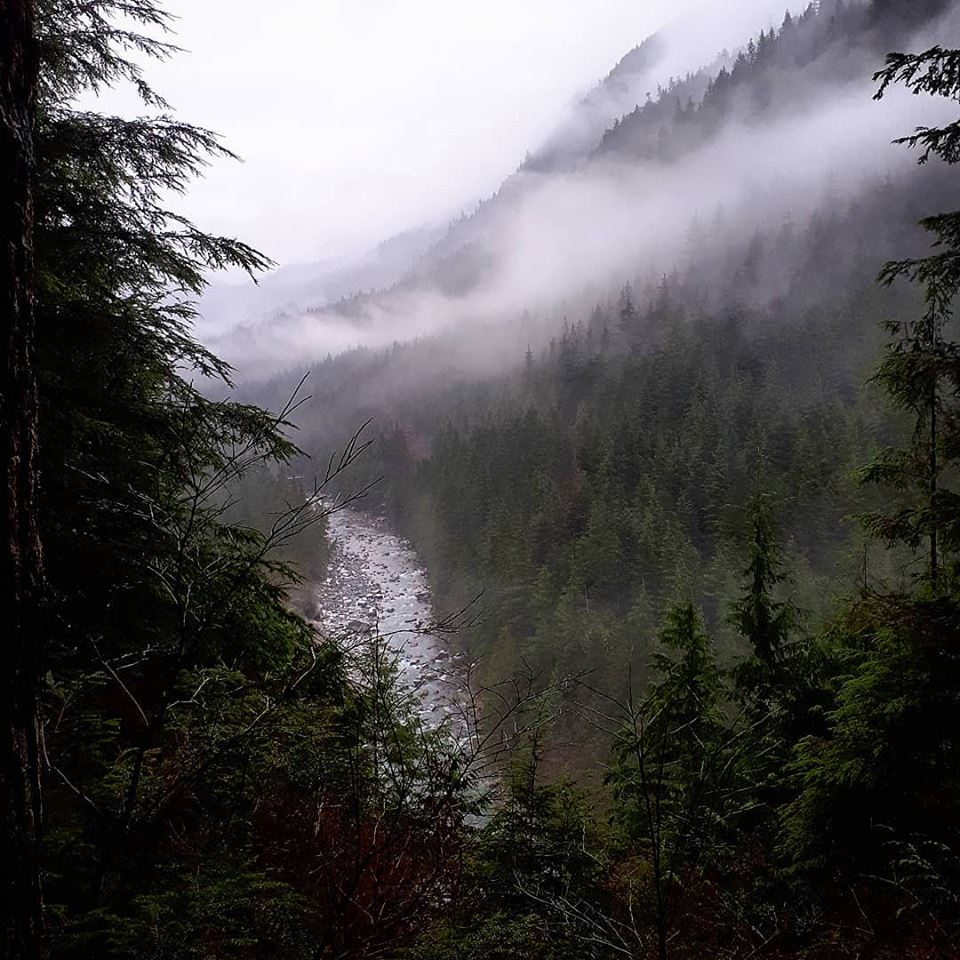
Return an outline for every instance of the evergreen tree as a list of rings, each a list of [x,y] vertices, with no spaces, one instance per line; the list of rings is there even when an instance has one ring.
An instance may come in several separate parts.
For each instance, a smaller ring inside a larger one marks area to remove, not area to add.
[[[956,928],[955,905],[916,883],[917,871],[929,878],[939,869],[930,861],[920,870],[918,849],[937,849],[936,858],[950,870],[960,848],[957,812],[960,808],[960,651],[960,611],[956,575],[958,496],[942,481],[954,473],[957,462],[957,399],[960,376],[958,345],[947,336],[960,275],[960,249],[956,232],[960,214],[950,214],[925,220],[941,250],[930,257],[887,264],[881,278],[888,283],[901,277],[923,284],[926,309],[919,319],[891,326],[897,336],[883,357],[877,377],[895,405],[910,412],[914,421],[913,437],[906,448],[887,451],[865,471],[866,479],[892,485],[903,496],[894,513],[869,514],[867,528],[890,543],[924,550],[924,572],[916,589],[865,595],[853,604],[830,638],[842,665],[825,730],[800,741],[793,770],[800,790],[784,812],[784,845],[797,862],[825,866],[841,854],[898,895],[901,908],[934,923],[935,941],[942,948]],[[960,98],[960,54],[936,48],[918,56],[890,55],[887,68],[879,74],[881,96],[891,83],[904,82],[911,90]],[[928,145],[922,159],[934,154],[949,162],[959,161],[960,128],[923,129],[904,142]]]
[[[912,413],[915,425],[912,444],[903,449],[889,449],[865,471],[865,480],[891,485],[909,496],[894,513],[867,516],[868,529],[890,543],[904,542],[912,549],[927,541],[926,579],[934,591],[940,587],[944,548],[953,554],[960,545],[960,495],[943,486],[942,479],[960,460],[960,343],[948,336],[954,302],[960,287],[960,211],[928,217],[921,224],[934,235],[935,255],[888,263],[880,278],[888,285],[902,278],[923,286],[925,311],[917,320],[887,324],[894,337],[875,377],[896,405]],[[876,75],[881,84],[877,96],[882,98],[891,83],[902,83],[915,94],[930,94],[960,101],[960,52],[935,47],[918,55],[890,54],[886,68]],[[896,142],[923,149],[919,163],[926,163],[932,155],[950,164],[960,162],[960,126],[953,124],[938,128],[924,128]]]
[[[4,876],[0,891],[3,904],[0,925],[0,957],[31,958],[43,956],[44,940],[39,864],[41,747],[38,716],[47,627],[41,621],[43,571],[39,532],[37,421],[38,407],[34,367],[35,229],[34,197],[38,60],[33,0],[11,0],[0,6],[0,212],[0,438],[0,459],[4,473],[0,493],[0,606],[4,611],[4,636],[0,646],[0,855]]]
[[[673,923],[679,900],[718,853],[718,834],[730,812],[730,787],[738,772],[733,739],[727,735],[721,716],[722,695],[719,674],[709,642],[691,603],[680,603],[670,608],[659,636],[660,650],[653,658],[658,677],[644,700],[613,701],[624,716],[613,747],[613,763],[607,777],[617,803],[614,816],[624,834],[624,844],[638,847],[651,866],[650,890],[637,892],[649,897],[656,932],[657,956],[666,960],[674,934]]]
[[[621,290],[619,302],[619,313],[621,329],[628,338],[633,338],[636,334],[639,317],[633,301],[633,295],[631,287],[628,282]]]
[[[743,573],[746,582],[739,598],[731,606],[729,621],[750,644],[752,656],[740,669],[739,683],[748,688],[763,682],[758,673],[762,674],[768,683],[772,679],[796,621],[796,610],[790,602],[776,599],[773,591],[786,580],[775,532],[770,497],[756,493],[749,503],[749,562]]]
[[[41,0],[37,24],[41,56],[35,156],[36,334],[44,494],[39,522],[49,555],[50,621],[45,697],[43,861],[52,953],[66,958],[239,956],[265,951],[271,956],[370,955],[409,935],[412,918],[445,897],[462,822],[461,787],[466,781],[441,736],[422,736],[387,669],[373,670],[335,643],[319,644],[310,626],[291,612],[286,588],[297,573],[273,550],[323,518],[299,491],[285,491],[283,509],[267,522],[242,515],[231,498],[295,454],[288,418],[297,401],[276,413],[230,399],[215,402],[197,388],[195,378],[229,387],[229,367],[194,340],[191,325],[207,272],[232,265],[254,273],[268,262],[244,243],[207,234],[166,206],[214,156],[228,155],[211,132],[176,120],[140,76],[139,56],[167,56],[174,48],[139,33],[166,29],[169,17],[153,2]],[[81,110],[77,98],[125,80],[134,84],[151,115],[129,120]],[[363,444],[354,444],[341,462],[351,463]]]

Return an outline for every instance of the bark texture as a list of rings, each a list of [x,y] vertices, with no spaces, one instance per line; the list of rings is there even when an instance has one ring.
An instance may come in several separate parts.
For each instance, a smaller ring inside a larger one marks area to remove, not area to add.
[[[38,60],[34,29],[33,0],[0,0],[0,353],[0,463],[3,473],[0,513],[0,759],[0,915],[2,919],[0,958],[32,960],[44,954],[44,932],[38,849],[40,833],[40,746],[38,712],[42,679],[43,637],[40,614],[43,580],[41,551],[37,523],[38,469],[37,440],[37,392],[31,357],[34,316],[33,179]]]

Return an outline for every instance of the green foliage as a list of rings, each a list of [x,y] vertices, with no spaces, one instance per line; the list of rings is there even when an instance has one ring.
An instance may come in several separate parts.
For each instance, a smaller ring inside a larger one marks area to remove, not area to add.
[[[960,277],[953,227],[959,215],[951,214],[925,222],[937,232],[937,245],[947,248],[931,257],[888,264],[880,278],[889,284],[902,276],[924,286],[926,310],[919,318],[890,326],[897,336],[884,354],[877,376],[894,405],[908,411],[914,419],[914,439],[903,448],[886,450],[865,472],[865,479],[894,487],[901,499],[893,512],[868,515],[867,528],[889,542],[903,541],[911,550],[926,546],[925,571],[912,592],[865,593],[836,630],[840,664],[825,729],[799,740],[792,769],[796,794],[784,809],[784,847],[796,866],[833,868],[839,859],[893,889],[917,922],[947,936],[955,926],[954,903],[943,894],[942,870],[949,874],[960,839],[957,828],[960,805],[960,748],[955,731],[960,730],[960,679],[957,638],[960,634],[956,566],[957,495],[947,486],[956,479],[957,457],[956,431],[958,386],[957,344],[947,336]],[[957,68],[960,53],[935,48],[916,56],[893,54],[879,75],[881,96],[890,83],[904,82],[912,91],[958,98]],[[926,146],[921,163],[934,154],[955,163],[956,124],[922,131],[900,142]]]
[[[653,658],[658,677],[643,702],[626,701],[625,720],[613,745],[613,763],[607,777],[616,801],[614,817],[621,830],[626,851],[637,852],[651,863],[652,910],[660,943],[665,943],[675,914],[677,896],[698,870],[703,870],[720,849],[720,830],[730,810],[725,809],[735,765],[727,754],[730,745],[720,711],[722,693],[719,674],[707,638],[690,603],[671,607],[659,638],[662,650]]]
[[[563,782],[541,782],[536,733],[531,753],[513,764],[504,783],[506,794],[501,805],[470,846],[464,872],[462,898],[452,915],[422,938],[409,955],[420,960],[489,956],[502,959],[528,957],[552,959],[602,956],[584,920],[608,899],[603,883],[602,845],[582,792]]]
[[[747,582],[740,597],[732,606],[729,618],[731,623],[751,645],[755,657],[768,666],[777,659],[795,624],[796,612],[788,602],[775,600],[771,591],[786,579],[774,530],[769,499],[759,495],[754,497],[750,506],[750,532],[749,563],[744,573]]]
[[[926,579],[936,588],[939,580],[942,548],[955,552],[960,543],[960,497],[943,484],[944,477],[954,478],[959,450],[956,399],[960,386],[960,344],[946,336],[954,301],[960,288],[960,211],[925,218],[921,224],[934,235],[937,253],[926,257],[887,263],[880,278],[887,286],[902,278],[924,287],[925,312],[917,319],[888,324],[894,338],[875,376],[895,405],[911,413],[915,423],[913,443],[902,449],[888,449],[864,472],[865,481],[885,483],[908,495],[894,513],[868,515],[867,528],[889,542],[905,541],[913,550],[925,539],[929,545]],[[875,76],[881,84],[876,98],[881,98],[891,84],[901,83],[915,94],[927,94],[960,101],[959,52],[934,47],[918,55],[890,54],[885,69]],[[937,128],[924,128],[896,142],[923,149],[919,163],[924,164],[934,155],[949,164],[960,162],[960,122]]]
[[[231,399],[209,400],[210,384],[229,386],[229,368],[195,340],[190,328],[207,272],[231,266],[253,273],[269,262],[243,243],[206,234],[166,206],[213,157],[229,156],[212,133],[161,114],[128,120],[80,110],[77,99],[119,81],[132,81],[148,111],[167,107],[142,80],[137,55],[166,57],[174,49],[137,31],[166,29],[168,18],[153,2],[45,0],[38,5],[43,83],[37,137],[37,358],[42,406],[43,518],[54,623],[44,719],[46,759],[44,864],[52,956],[139,958],[366,956],[408,935],[415,919],[448,894],[462,823],[461,800],[468,781],[444,737],[422,731],[390,671],[366,671],[367,660],[320,638],[291,609],[290,584],[323,568],[323,514],[285,464],[298,450],[289,438],[296,397],[275,414]]]
[[[174,52],[138,30],[165,30],[169,18],[150,2],[40,0],[42,90],[37,137],[37,358],[43,407],[44,511],[53,633],[44,719],[46,773],[44,865],[53,957],[71,958],[339,957],[605,959],[614,956],[947,956],[956,940],[960,797],[960,496],[953,491],[960,465],[960,348],[949,336],[960,273],[960,213],[926,218],[937,247],[931,256],[890,263],[881,279],[919,282],[924,298],[887,291],[893,336],[874,378],[909,424],[883,422],[860,382],[879,345],[872,331],[879,304],[864,263],[911,238],[899,225],[917,199],[889,184],[806,224],[732,240],[721,219],[690,229],[725,252],[664,278],[635,278],[498,382],[438,390],[398,411],[359,483],[388,474],[380,503],[421,548],[442,604],[456,605],[487,589],[475,643],[490,669],[582,678],[574,693],[558,697],[549,737],[537,723],[528,750],[497,771],[502,800],[481,814],[475,770],[441,730],[424,730],[382,637],[344,646],[320,639],[291,609],[290,583],[323,569],[323,515],[298,477],[304,458],[290,439],[296,398],[275,414],[231,399],[213,402],[192,378],[229,385],[229,370],[189,330],[206,271],[232,265],[254,273],[268,261],[239,241],[209,236],[165,206],[222,148],[213,133],[163,115],[125,121],[77,109],[78,98],[119,81],[132,82],[149,110],[168,109],[143,80],[136,59]],[[847,36],[873,35],[906,14],[902,4],[832,4],[786,19],[711,79],[678,80],[607,133],[602,149],[664,160],[694,149],[736,110],[765,114],[788,61],[842,76]],[[375,377],[403,352],[359,353],[323,365],[324,421],[309,437],[317,453],[357,412],[336,397],[360,376]],[[879,82],[960,100],[960,53],[936,47],[919,55],[892,54]],[[960,128],[955,123],[904,138],[927,159],[960,160]],[[817,638],[804,637],[798,605],[822,621],[855,572],[861,591]],[[584,768],[592,755],[609,757],[594,792],[554,776],[559,763]],[[872,555],[842,519],[857,510],[892,551]],[[862,477],[896,490],[896,504],[848,479],[876,444],[885,448]],[[900,560],[929,545],[922,578],[897,578]],[[742,498],[761,466],[765,488],[745,509]],[[771,303],[764,293],[775,271],[787,298]]]
[[[827,716],[827,730],[800,741],[792,771],[798,791],[784,813],[786,850],[795,862],[809,866],[829,864],[832,857],[858,857],[877,872],[887,873],[890,842],[903,842],[915,836],[955,848],[960,775],[956,760],[958,746],[955,733],[960,709],[958,660],[955,641],[959,622],[955,600],[944,598],[891,596],[868,598],[854,608],[849,622],[835,703]]]
[[[936,45],[918,54],[892,53],[888,55],[885,68],[873,77],[881,84],[875,98],[881,99],[891,85],[901,84],[916,95],[924,94],[960,100],[960,51],[948,49]],[[960,123],[954,122],[941,127],[921,127],[914,133],[895,142],[924,149],[919,161],[925,164],[933,155],[950,164],[960,162]]]
[[[776,538],[769,498],[758,494],[753,497],[749,506],[749,562],[743,573],[745,584],[739,597],[731,605],[727,620],[750,645],[751,653],[738,664],[735,670],[737,685],[743,695],[752,702],[752,708],[762,714],[771,710],[775,698],[783,692],[785,663],[793,651],[789,650],[791,635],[798,625],[798,612],[791,601],[777,598],[774,592],[786,581],[780,549]]]

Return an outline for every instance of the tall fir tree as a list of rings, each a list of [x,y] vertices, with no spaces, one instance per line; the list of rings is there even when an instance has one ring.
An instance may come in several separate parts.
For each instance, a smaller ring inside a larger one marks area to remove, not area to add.
[[[0,957],[32,959],[43,955],[44,943],[39,857],[41,824],[39,707],[46,635],[41,619],[43,573],[39,531],[39,463],[37,430],[38,408],[34,363],[35,283],[35,150],[39,54],[35,30],[35,12],[32,0],[11,0],[0,5],[0,242],[0,461],[3,465],[0,510],[0,606],[4,611],[4,635],[0,645],[0,860],[4,879],[0,885]]]
[[[797,612],[791,601],[776,598],[775,592],[787,579],[776,534],[770,497],[763,494],[755,494],[748,505],[749,529],[748,565],[743,572],[745,582],[739,598],[732,603],[728,621],[751,646],[751,655],[737,667],[737,683],[744,692],[756,695],[776,684],[778,668],[797,621]]]

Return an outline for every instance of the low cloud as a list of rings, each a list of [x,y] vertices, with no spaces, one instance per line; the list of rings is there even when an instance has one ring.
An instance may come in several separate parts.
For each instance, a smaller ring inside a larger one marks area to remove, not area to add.
[[[915,158],[889,142],[921,123],[936,123],[950,116],[949,105],[896,92],[879,102],[872,100],[872,53],[843,51],[852,78],[844,84],[826,83],[813,69],[809,82],[801,69],[782,79],[790,88],[789,103],[759,115],[753,102],[731,105],[723,129],[702,147],[669,162],[595,154],[568,169],[522,169],[508,180],[500,194],[429,250],[413,250],[411,274],[394,287],[310,310],[285,309],[263,322],[222,334],[212,344],[248,375],[264,375],[355,346],[380,346],[452,328],[463,334],[520,317],[525,310],[536,316],[562,313],[564,299],[612,293],[628,278],[661,274],[683,263],[693,222],[710,220],[721,207],[725,214],[726,242],[746,242],[756,230],[775,228],[788,216],[800,221],[814,212],[849,200],[865,187],[908,168]],[[675,24],[666,32],[671,46],[655,60],[651,73],[690,68],[716,38],[709,19],[694,20],[697,30]],[[735,28],[741,39],[771,5],[760,1],[739,7]],[[633,81],[648,82],[642,71]]]

